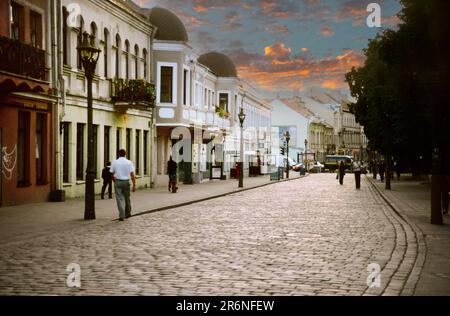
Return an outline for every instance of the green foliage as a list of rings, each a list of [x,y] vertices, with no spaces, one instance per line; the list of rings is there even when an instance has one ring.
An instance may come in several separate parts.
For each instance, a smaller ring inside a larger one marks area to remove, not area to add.
[[[117,79],[113,81],[115,94],[114,94],[113,101],[117,102],[118,101],[133,103],[142,102],[147,102],[153,107],[155,106],[156,92],[155,86],[143,79],[128,80],[124,79]]]
[[[355,114],[357,121],[362,125],[369,140],[369,147],[384,154],[395,155],[409,161],[412,166],[418,163],[416,159],[421,155],[425,160],[425,165],[430,165],[431,149],[438,133],[446,133],[444,128],[437,129],[433,124],[437,120],[436,113],[441,106],[436,95],[438,91],[443,91],[448,73],[442,75],[442,51],[437,44],[445,42],[443,28],[448,27],[448,19],[435,17],[449,4],[435,0],[406,0],[402,1],[404,7],[399,16],[403,21],[398,30],[384,30],[371,40],[365,50],[366,62],[362,68],[354,68],[345,76],[352,95],[357,100],[351,107],[351,111]],[[448,118],[448,110],[438,111],[443,117]],[[436,80],[436,73],[440,74]]]
[[[223,108],[219,106],[215,106],[217,107],[215,109],[216,113],[218,113],[221,118],[229,118],[230,114],[229,112],[228,112]]]

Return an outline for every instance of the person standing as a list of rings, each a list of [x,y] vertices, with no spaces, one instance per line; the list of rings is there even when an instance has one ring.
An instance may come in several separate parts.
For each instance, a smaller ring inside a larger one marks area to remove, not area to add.
[[[360,189],[361,173],[361,164],[358,158],[353,162],[353,170],[355,177],[355,179],[356,189]]]
[[[378,171],[380,175],[380,178],[381,182],[384,182],[385,169],[385,165],[384,161],[380,161],[379,164],[379,171]]]
[[[110,171],[111,162],[109,161],[108,161],[105,167],[102,171],[103,187],[102,185],[101,195],[101,199],[104,199],[104,194],[107,187],[108,187],[108,195],[110,200],[112,197],[112,184],[113,176]]]
[[[172,158],[172,156],[170,156],[170,158],[167,164],[168,175],[169,179],[168,188],[169,192],[171,191],[172,181],[173,178],[176,177],[177,169],[177,164]]]
[[[119,220],[122,221],[126,218],[131,217],[130,187],[130,178],[132,181],[132,191],[135,192],[136,191],[135,170],[133,165],[131,161],[126,158],[126,151],[122,148],[118,153],[119,158],[113,162],[110,168],[110,173],[114,175],[113,179],[115,186],[115,193],[119,214]]]
[[[339,167],[339,181],[340,185],[343,185],[343,181],[345,174],[345,165],[343,161],[341,161]]]

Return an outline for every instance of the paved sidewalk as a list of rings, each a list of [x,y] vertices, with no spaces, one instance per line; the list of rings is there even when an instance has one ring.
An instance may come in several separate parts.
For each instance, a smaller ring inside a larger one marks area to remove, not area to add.
[[[97,225],[117,219],[118,215],[116,198],[101,200],[99,194],[96,198],[96,221],[84,221],[84,198],[72,199],[57,203],[47,202],[0,208],[0,245],[8,243],[36,237],[59,231],[69,230],[77,227],[89,225]],[[206,181],[200,184],[190,185],[179,184],[179,191],[175,194],[168,192],[167,188],[159,188],[139,190],[131,194],[132,212],[133,216],[144,213],[187,204],[240,191],[237,179],[223,181],[219,180]],[[270,184],[278,181],[270,181],[270,175],[244,178],[244,190]],[[300,178],[299,173],[291,172],[290,179]]]
[[[392,191],[384,190],[384,184],[378,181],[374,181],[371,177],[367,177],[379,190],[391,205],[401,214],[406,216],[410,223],[412,223],[422,234],[425,246],[425,251],[424,261],[419,280],[415,289],[414,295],[450,295],[450,215],[444,215],[444,225],[434,225],[430,224],[430,216],[431,212],[430,207],[430,184],[425,181],[413,181],[408,177],[404,177],[399,181],[394,180],[392,183]]]

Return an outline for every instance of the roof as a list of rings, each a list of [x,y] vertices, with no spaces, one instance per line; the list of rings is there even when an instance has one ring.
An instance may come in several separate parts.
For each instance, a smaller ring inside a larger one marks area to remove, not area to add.
[[[211,52],[202,55],[198,58],[198,62],[209,68],[216,76],[221,77],[237,77],[237,73],[235,65],[231,59],[227,56],[221,53],[215,52]]]
[[[188,42],[188,37],[186,29],[184,25],[181,21],[175,14],[168,10],[160,7],[155,7],[147,11],[148,17],[151,23],[158,28],[155,37],[158,40],[178,41],[183,42]]]

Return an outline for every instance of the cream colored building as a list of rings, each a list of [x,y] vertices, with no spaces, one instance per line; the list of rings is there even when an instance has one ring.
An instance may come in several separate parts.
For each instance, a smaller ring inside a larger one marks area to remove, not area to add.
[[[149,187],[152,182],[152,161],[151,156],[154,133],[152,119],[152,110],[147,103],[125,97],[128,85],[138,79],[141,84],[151,81],[152,68],[151,49],[154,27],[135,5],[127,1],[119,0],[88,0],[75,2],[68,0],[61,0],[62,6],[59,13],[62,21],[59,30],[61,35],[58,44],[61,69],[59,75],[62,90],[60,106],[60,128],[57,155],[60,155],[56,168],[60,170],[60,178],[67,197],[83,196],[85,191],[85,172],[87,161],[87,87],[83,69],[78,57],[76,48],[80,41],[81,34],[85,31],[95,36],[97,47],[101,49],[93,84],[93,118],[94,128],[96,184],[95,191],[99,193],[102,185],[101,171],[107,161],[115,160],[119,149],[123,148],[127,150],[127,156],[133,161],[136,170],[138,188]],[[117,79],[127,80],[125,85],[119,86],[115,84]]]
[[[235,66],[227,56],[217,52],[211,52],[200,55],[190,43],[184,25],[175,14],[163,8],[155,7],[142,11],[157,28],[152,51],[154,71],[153,75],[157,93],[155,115],[157,131],[153,170],[155,177],[155,184],[159,186],[167,185],[166,165],[171,154],[178,162],[178,180],[185,183],[197,183],[211,178],[213,166],[220,167],[222,175],[228,177],[239,153],[239,134],[235,131],[239,126],[237,114],[242,105],[246,114],[245,126],[247,131],[245,135],[245,143],[246,163],[259,153],[261,155],[270,153],[268,141],[257,138],[252,128],[258,130],[263,126],[270,130],[270,106],[260,99],[250,86],[239,79]],[[270,139],[268,131],[265,135]]]

